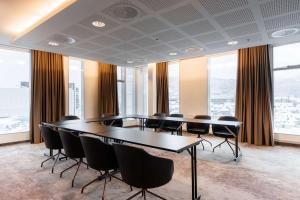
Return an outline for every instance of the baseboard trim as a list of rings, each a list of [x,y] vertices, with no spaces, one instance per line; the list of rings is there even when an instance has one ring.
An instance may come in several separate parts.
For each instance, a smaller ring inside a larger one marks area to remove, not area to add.
[[[275,141],[275,145],[285,146],[294,147],[300,147],[300,144],[285,142],[279,141]]]
[[[25,140],[23,141],[10,142],[6,143],[0,143],[0,146],[5,146],[17,144],[25,143],[29,143],[31,141],[27,140]]]

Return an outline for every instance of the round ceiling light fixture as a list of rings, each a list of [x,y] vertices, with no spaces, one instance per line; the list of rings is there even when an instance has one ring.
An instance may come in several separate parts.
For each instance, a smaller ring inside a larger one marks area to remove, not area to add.
[[[105,27],[106,24],[105,23],[101,21],[96,20],[92,22],[92,24],[94,27],[101,28]]]
[[[128,65],[129,64],[133,64],[135,62],[132,60],[127,60]]]
[[[289,29],[284,29],[273,32],[271,35],[273,38],[277,38],[290,36],[295,34],[299,32],[299,29],[297,28],[287,28]]]
[[[203,48],[191,47],[186,49],[185,50],[186,53],[191,53],[205,50]]]
[[[177,52],[170,52],[169,55],[172,56],[176,56],[177,54]]]
[[[59,46],[59,43],[54,41],[50,41],[49,40],[48,45],[53,46]]]
[[[229,41],[227,44],[231,46],[237,45],[238,43],[238,41]]]

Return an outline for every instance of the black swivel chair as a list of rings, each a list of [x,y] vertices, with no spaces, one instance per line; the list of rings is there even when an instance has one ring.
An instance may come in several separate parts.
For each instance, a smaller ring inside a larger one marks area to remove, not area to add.
[[[106,120],[102,123],[104,123],[104,125],[116,127],[123,127],[123,120],[121,119],[116,119],[114,120]],[[116,116],[112,113],[106,113],[102,114],[102,116],[103,118],[107,117],[111,117]]]
[[[77,116],[73,115],[68,115],[63,117],[62,116],[61,121],[73,120],[76,120],[81,119]]]
[[[51,150],[59,150],[57,151],[59,152],[54,155],[50,155],[50,157],[41,163],[41,167],[43,167],[43,164],[49,160],[54,159],[55,159],[55,161],[52,167],[52,168],[51,172],[53,173],[54,172],[54,168],[56,164],[58,159],[59,159],[60,155],[64,155],[65,157],[65,154],[61,152],[61,149],[63,149],[63,146],[59,135],[58,132],[49,127],[45,125],[39,125],[41,132],[43,140],[45,143],[46,148],[47,148]],[[55,157],[56,155],[56,159]]]
[[[73,165],[67,168],[60,173],[60,178],[61,178],[64,172],[74,167],[75,166],[77,166],[77,168],[72,180],[72,188],[74,185],[74,181],[80,166],[82,163],[86,164],[82,161],[85,156],[80,139],[77,133],[64,130],[59,130],[59,133],[63,146],[66,156],[76,161],[77,162]]]
[[[181,131],[182,123],[183,122],[171,121],[163,121],[161,127],[161,129],[166,131],[170,131],[172,134],[173,135],[175,131],[177,134],[178,135],[182,135]],[[183,118],[183,115],[181,114],[173,114],[169,115],[169,117]]]
[[[220,137],[225,139],[224,141],[213,148],[213,153],[216,147],[221,147],[222,144],[226,142],[228,144],[232,151],[235,156],[235,152],[231,145],[235,146],[236,145],[228,140],[228,139],[237,137],[237,136],[239,132],[239,128],[232,126],[227,126],[228,130],[224,125],[212,125],[212,129],[214,137],[215,136]],[[231,121],[238,121],[238,119],[234,117],[230,116],[223,116],[218,119],[218,120]],[[229,129],[233,132],[231,134],[228,129]],[[238,146],[239,150],[241,149]]]
[[[204,146],[203,141],[205,141],[209,143],[212,147],[212,143],[209,141],[201,137],[201,135],[205,135],[209,133],[209,129],[210,125],[209,124],[193,123],[189,122],[188,124],[187,122],[187,132],[194,134],[198,134],[198,138],[202,139],[200,141],[202,145],[204,151]],[[196,119],[210,120],[211,118],[211,117],[207,115],[197,115],[193,118]]]
[[[146,192],[147,192],[161,199],[165,199],[158,195],[151,192],[147,189],[159,187],[168,183],[172,178],[174,170],[174,165],[172,160],[164,158],[157,157],[149,154],[142,149],[130,146],[119,144],[112,144],[115,151],[120,171],[124,182],[130,185],[141,189],[142,190],[127,199],[129,200],[142,193],[142,197],[143,195],[146,200]]]
[[[153,119],[147,119],[145,122],[145,127],[149,128],[153,128],[155,131],[159,128],[161,127],[162,122],[161,120]],[[152,116],[160,117],[161,118],[166,117],[166,114],[164,113],[156,113]]]
[[[89,166],[90,167],[100,172],[100,176],[105,179],[104,180],[104,187],[102,197],[103,200],[104,198],[105,190],[107,179],[113,177],[119,180],[121,180],[113,175],[113,174],[108,171],[112,170],[116,170],[118,167],[118,165],[113,147],[109,144],[105,143],[98,137],[87,134],[80,135],[80,137],[84,152],[86,156],[87,162]],[[89,185],[100,179],[100,177],[97,177],[97,178],[93,180],[84,186],[82,188],[81,193],[83,193],[84,189]],[[105,171],[103,175],[101,171]]]

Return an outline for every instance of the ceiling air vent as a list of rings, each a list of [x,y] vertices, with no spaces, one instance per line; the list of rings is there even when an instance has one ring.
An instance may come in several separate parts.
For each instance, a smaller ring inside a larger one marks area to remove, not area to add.
[[[116,3],[104,10],[105,13],[112,17],[121,21],[129,21],[141,16],[142,14],[141,10],[139,8],[132,4],[126,1],[124,2]]]

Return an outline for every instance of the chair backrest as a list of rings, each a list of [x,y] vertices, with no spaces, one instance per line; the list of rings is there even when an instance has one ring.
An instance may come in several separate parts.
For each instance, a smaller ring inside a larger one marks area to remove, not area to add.
[[[153,119],[148,119],[145,121],[145,125],[146,127],[152,125],[157,124],[155,125],[160,126],[162,122],[161,120]],[[166,113],[156,113],[152,116],[160,117],[161,118],[166,117]]]
[[[68,115],[63,117],[62,117],[61,121],[74,120],[81,119],[77,116],[73,115]]]
[[[226,126],[220,125],[212,125],[212,129],[213,133],[221,132],[222,133],[226,133],[224,134],[228,133],[228,135],[233,135],[224,127]],[[236,117],[230,116],[221,116],[223,117],[219,117],[218,120],[229,121],[239,121]],[[239,132],[239,128],[234,126],[227,126],[236,136]]]
[[[99,137],[94,136],[87,134],[83,134],[79,136],[82,144],[83,148],[87,161],[87,162],[90,167],[99,171],[106,171],[119,168],[118,167],[117,162],[114,150],[112,146],[112,145],[104,143],[105,142],[101,141]]]
[[[42,124],[43,125],[39,125],[41,132],[42,137],[45,143],[46,148],[57,150],[57,149],[61,149],[63,148],[61,140],[58,132],[47,126]]]
[[[80,139],[77,133],[60,129],[59,132],[60,137],[62,142],[65,153],[68,157],[73,158],[84,158],[85,156]]]
[[[173,162],[172,160],[158,157],[148,154],[145,150],[131,146],[124,145],[120,144],[112,144],[115,151],[119,167],[123,180],[128,184],[135,187],[142,188],[149,188],[158,187],[168,182],[172,177],[174,169]]]
[[[188,122],[190,123],[187,123],[187,131],[193,131],[193,129],[197,129],[201,130],[200,129],[204,131],[201,133],[208,133],[209,131],[210,124],[193,123]],[[209,120],[212,118],[208,115],[197,115],[193,118],[196,119],[204,119]]]
[[[105,120],[103,123],[104,125],[118,127],[123,127],[123,120],[121,119],[118,119],[114,120]],[[102,117],[111,117],[116,116],[112,113],[106,113],[102,114]]]
[[[162,125],[162,127],[173,127],[175,128],[181,125],[181,122],[171,121],[164,121]],[[183,118],[183,114],[170,114],[169,117]]]

